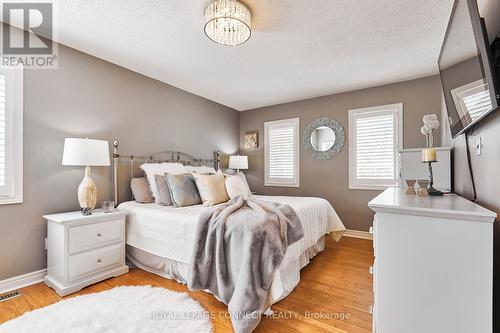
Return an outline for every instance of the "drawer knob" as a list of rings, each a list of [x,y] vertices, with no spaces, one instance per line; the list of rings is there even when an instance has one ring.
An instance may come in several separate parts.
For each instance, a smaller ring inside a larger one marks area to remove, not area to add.
[[[370,266],[369,269],[369,273],[372,274],[373,274],[374,271],[373,266]]]
[[[372,234],[373,234],[374,230],[373,226],[370,226],[369,229],[369,233]]]
[[[368,312],[371,314],[373,314],[374,310],[374,306],[373,305],[369,305]]]
[[[97,233],[97,237],[101,237],[103,235],[101,233]]]
[[[102,262],[102,258],[101,260],[100,258],[96,260],[97,265],[98,264],[101,264]]]

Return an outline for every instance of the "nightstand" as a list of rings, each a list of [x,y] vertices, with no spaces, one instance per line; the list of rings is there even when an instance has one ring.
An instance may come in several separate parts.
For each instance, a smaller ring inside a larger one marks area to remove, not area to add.
[[[45,284],[54,289],[61,297],[80,290],[87,286],[100,281],[127,273],[129,269],[125,264],[125,220],[127,213],[122,211],[117,211],[106,213],[95,211],[92,215],[84,216],[79,212],[73,212],[43,216],[47,221],[48,233],[47,245],[48,255],[47,274],[44,280]]]

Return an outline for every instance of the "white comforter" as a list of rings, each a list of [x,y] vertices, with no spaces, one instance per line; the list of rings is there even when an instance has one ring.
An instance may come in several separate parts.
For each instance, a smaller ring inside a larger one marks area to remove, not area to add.
[[[127,244],[147,252],[166,258],[189,264],[191,259],[198,216],[205,207],[201,205],[180,208],[168,207],[152,204],[140,204],[132,201],[120,204],[118,209],[128,211],[127,226]],[[281,266],[285,267],[289,263],[298,259],[301,254],[316,243],[323,235],[333,232],[341,233],[346,230],[330,203],[322,198],[304,197],[270,196],[254,196],[258,199],[272,201],[290,205],[295,210],[303,225],[304,233],[304,238],[289,247]]]

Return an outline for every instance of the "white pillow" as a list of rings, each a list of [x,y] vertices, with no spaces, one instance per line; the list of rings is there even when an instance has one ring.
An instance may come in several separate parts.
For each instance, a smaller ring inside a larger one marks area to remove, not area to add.
[[[231,199],[238,196],[243,196],[244,200],[248,199],[251,194],[251,192],[245,177],[245,175],[240,172],[235,175],[226,175],[225,186],[226,186],[226,190],[228,194]]]
[[[217,173],[215,169],[213,167],[201,166],[185,166],[185,167],[188,171],[192,173],[203,174],[215,174]]]
[[[179,163],[143,163],[140,167],[145,173],[149,183],[150,188],[154,198],[156,204],[160,204],[160,197],[159,190],[156,184],[155,175],[162,175],[162,176],[166,173],[174,175],[189,173],[185,166]]]
[[[246,188],[251,195],[251,190],[248,184],[245,174],[243,172],[239,172],[235,175],[239,177],[243,180],[243,181],[246,187]]]

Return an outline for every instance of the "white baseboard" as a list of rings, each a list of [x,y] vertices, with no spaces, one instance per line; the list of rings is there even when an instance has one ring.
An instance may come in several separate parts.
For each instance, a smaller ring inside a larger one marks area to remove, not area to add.
[[[7,279],[0,281],[0,294],[25,287],[31,285],[38,283],[43,281],[45,276],[47,273],[47,269],[43,269],[38,271],[37,271],[18,276]]]
[[[355,238],[371,240],[373,239],[373,235],[366,231],[362,231],[347,229],[343,236]]]

